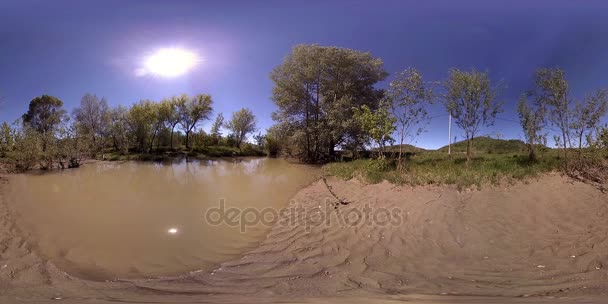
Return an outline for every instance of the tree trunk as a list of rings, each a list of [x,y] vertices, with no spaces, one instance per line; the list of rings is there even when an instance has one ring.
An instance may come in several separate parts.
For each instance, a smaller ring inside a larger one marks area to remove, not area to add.
[[[537,161],[536,154],[534,148],[533,143],[529,143],[531,144],[528,144],[529,154],[529,162],[535,162]]]
[[[156,137],[156,132],[154,132],[152,137],[151,140],[149,149],[148,153],[152,153],[153,146],[154,140]]]
[[[467,139],[467,149],[466,153],[467,157],[467,165],[470,162],[471,158],[471,153],[472,141],[473,137],[471,135],[470,139],[468,136]]]
[[[566,133],[564,132],[562,132],[563,141],[564,155],[564,161],[567,168],[568,166],[567,149],[567,141]]]
[[[579,155],[579,159],[583,158],[582,157],[582,140],[583,142],[584,129],[582,130],[581,131],[579,135],[579,149],[578,151]]]
[[[115,150],[118,151],[119,151],[118,145],[117,142],[116,136],[112,136],[113,145]]]
[[[404,127],[402,126],[400,134],[400,142],[398,160],[398,169],[401,170],[403,166],[402,161],[403,144],[404,138]]]
[[[189,143],[189,137],[190,131],[186,131],[185,134],[186,132],[185,136],[186,135],[185,143],[187,151],[188,150],[190,150]]]

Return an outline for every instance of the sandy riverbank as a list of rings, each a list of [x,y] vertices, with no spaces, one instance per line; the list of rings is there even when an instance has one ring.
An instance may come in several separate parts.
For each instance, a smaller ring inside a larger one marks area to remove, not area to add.
[[[479,191],[459,192],[451,187],[397,187],[388,183],[365,185],[357,181],[328,180],[332,192],[348,205],[338,204],[322,180],[300,191],[293,199],[292,206],[301,206],[306,214],[322,213],[331,216],[329,222],[314,220],[293,225],[277,223],[259,247],[236,260],[224,263],[212,273],[193,273],[176,278],[110,282],[94,282],[77,279],[61,271],[36,253],[36,247],[23,238],[11,218],[10,203],[0,201],[0,302],[8,303],[19,300],[50,300],[60,297],[64,303],[116,301],[155,302],[241,302],[245,301],[332,302],[351,302],[355,298],[362,303],[367,299],[389,302],[403,300],[424,303],[501,303],[554,302],[557,297],[561,303],[590,302],[605,303],[608,296],[608,196],[591,186],[557,175],[548,175],[540,179],[508,186],[486,187]],[[362,214],[380,214],[380,210],[400,210],[399,221],[388,223],[379,215],[376,222],[364,221],[346,223],[344,219]],[[330,200],[330,208],[326,208],[326,199]]]

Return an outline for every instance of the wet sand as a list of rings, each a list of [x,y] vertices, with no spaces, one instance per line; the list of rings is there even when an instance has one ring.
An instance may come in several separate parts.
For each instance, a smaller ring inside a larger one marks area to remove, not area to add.
[[[331,178],[327,180],[333,195],[323,181],[316,182],[297,193],[290,204],[305,214],[324,212],[333,216],[331,221],[301,221],[292,225],[281,222],[274,225],[267,237],[258,247],[238,259],[224,263],[211,272],[190,273],[179,277],[139,280],[96,282],[79,279],[66,274],[37,254],[36,246],[25,240],[12,219],[10,203],[0,201],[0,303],[61,299],[63,303],[92,303],[124,301],[164,303],[217,302],[232,303],[249,302],[362,303],[372,301],[382,303],[405,301],[412,303],[606,303],[608,299],[608,195],[586,184],[553,174],[529,182],[496,187],[486,186],[481,190],[460,192],[452,187],[397,187],[388,183],[367,186],[356,180],[346,181]],[[401,210],[401,221],[390,225],[380,220],[371,225],[366,221],[346,223],[343,219],[367,207]]]

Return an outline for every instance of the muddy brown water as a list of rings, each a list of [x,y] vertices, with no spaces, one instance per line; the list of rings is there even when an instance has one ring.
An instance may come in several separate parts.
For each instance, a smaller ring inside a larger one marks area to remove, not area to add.
[[[269,230],[273,214],[268,212],[263,223],[249,224],[243,233],[243,224],[209,223],[209,219],[218,221],[217,212],[210,217],[205,216],[209,208],[218,207],[222,198],[226,207],[263,209],[269,207],[277,210],[288,205],[290,199],[297,191],[319,178],[319,169],[276,159],[223,160],[187,162],[183,160],[169,163],[140,163],[136,162],[88,164],[80,168],[44,174],[23,174],[10,177],[7,198],[15,213],[17,225],[35,245],[41,254],[47,257],[61,269],[82,278],[102,280],[118,278],[137,278],[179,275],[190,271],[210,270],[221,262],[234,258],[257,245]]]

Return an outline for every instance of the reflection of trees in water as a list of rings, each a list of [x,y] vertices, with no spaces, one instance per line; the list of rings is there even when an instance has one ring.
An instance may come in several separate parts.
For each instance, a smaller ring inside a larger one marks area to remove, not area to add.
[[[300,188],[314,179],[310,167],[290,164],[284,160],[266,159],[244,159],[239,161],[223,160],[182,161],[159,163],[124,163],[106,168],[91,170],[89,178],[107,187],[113,188],[108,191],[122,191],[126,186],[129,191],[125,191],[125,199],[143,201],[147,199],[154,200],[161,199],[202,204],[215,203],[222,198],[227,200],[231,205],[250,206],[267,206],[269,201],[286,200]],[[103,174],[94,174],[101,171]]]

